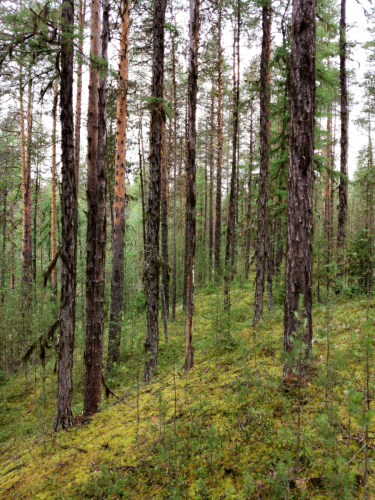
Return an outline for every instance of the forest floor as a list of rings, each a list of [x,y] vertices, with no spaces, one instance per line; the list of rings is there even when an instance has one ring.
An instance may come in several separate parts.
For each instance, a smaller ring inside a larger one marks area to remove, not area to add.
[[[0,387],[0,499],[45,499],[266,499],[277,498],[343,499],[363,498],[366,442],[366,427],[368,431],[368,498],[375,498],[373,466],[375,443],[375,417],[364,409],[364,389],[369,365],[369,391],[374,394],[373,332],[365,320],[366,303],[363,297],[341,298],[327,308],[317,303],[314,307],[314,345],[310,365],[300,382],[296,377],[283,378],[283,306],[276,305],[274,314],[266,313],[264,321],[256,328],[252,328],[253,290],[249,283],[241,283],[232,288],[230,314],[222,308],[222,291],[212,285],[197,293],[194,332],[195,366],[186,378],[183,374],[184,332],[184,315],[180,306],[175,323],[169,323],[169,342],[167,346],[161,331],[159,373],[148,385],[142,383],[145,317],[135,315],[125,323],[125,361],[107,383],[122,401],[111,396],[103,400],[100,413],[86,420],[81,417],[83,360],[77,353],[74,372],[74,406],[75,426],[64,432],[52,433],[55,406],[56,376],[53,372],[54,355],[48,360],[45,371],[39,364],[29,365],[27,385],[22,371]],[[295,467],[299,440],[299,470]]]

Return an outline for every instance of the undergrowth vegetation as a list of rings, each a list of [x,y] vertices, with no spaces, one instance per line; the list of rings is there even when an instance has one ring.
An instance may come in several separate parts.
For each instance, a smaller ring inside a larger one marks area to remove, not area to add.
[[[150,384],[143,384],[142,377],[145,318],[134,314],[124,319],[123,362],[106,382],[115,395],[103,400],[100,413],[88,419],[82,418],[83,359],[77,355],[74,368],[74,406],[75,426],[66,432],[52,433],[56,391],[55,359],[50,352],[45,369],[36,360],[27,368],[27,375],[21,370],[0,387],[0,498],[89,499],[269,499],[276,498],[345,499],[362,498],[364,485],[365,451],[367,442],[368,487],[370,499],[374,493],[372,469],[374,416],[365,399],[374,392],[374,382],[371,376],[373,331],[364,319],[366,304],[360,296],[336,300],[327,307],[317,304],[314,309],[314,344],[312,357],[299,380],[296,376],[283,377],[283,311],[281,305],[257,327],[251,327],[250,313],[253,293],[250,283],[241,283],[231,289],[231,311],[222,308],[222,289],[211,284],[197,295],[195,327],[195,367],[186,378],[183,374],[184,314],[180,307],[175,323],[169,323],[169,344],[160,338],[159,372]]]

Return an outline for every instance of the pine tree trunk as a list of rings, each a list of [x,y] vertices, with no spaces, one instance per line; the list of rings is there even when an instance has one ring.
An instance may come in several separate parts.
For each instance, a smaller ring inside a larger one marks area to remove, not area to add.
[[[71,37],[62,40],[61,55],[60,88],[61,116],[61,133],[62,165],[61,172],[62,180],[61,209],[62,231],[61,260],[61,291],[60,314],[60,337],[59,342],[58,367],[57,411],[54,426],[55,431],[68,428],[73,424],[73,417],[71,408],[73,385],[72,377],[75,321],[76,269],[76,240],[77,218],[76,187],[74,157],[73,95],[73,43]],[[63,2],[62,17],[65,25],[63,30],[71,35],[74,23],[74,1]]]
[[[312,241],[313,219],[313,184],[314,180],[313,167],[314,141],[315,83],[315,39],[316,35],[315,26],[316,4],[307,0],[295,0],[293,7],[292,22],[291,66],[291,77],[290,100],[291,106],[290,129],[290,151],[288,185],[287,241],[285,286],[284,349],[290,351],[293,347],[293,336],[299,325],[295,314],[298,309],[301,295],[303,302],[303,316],[307,321],[304,339],[308,354],[312,344]]]
[[[213,176],[214,178],[213,169],[213,144],[214,122],[214,85],[212,81],[211,96],[211,101],[210,124],[210,152],[209,156],[210,160],[209,183],[209,224],[208,247],[208,257],[209,279],[211,282],[212,272],[213,244]]]
[[[31,230],[31,145],[32,123],[32,112],[31,108],[32,98],[32,88],[31,75],[29,71],[28,96],[27,119],[27,138],[25,134],[24,122],[23,99],[22,74],[22,69],[20,66],[20,112],[21,132],[20,136],[21,140],[21,168],[22,190],[22,280],[24,315],[28,312],[30,307],[32,272],[32,253]]]
[[[218,61],[217,65],[218,71],[218,95],[217,114],[218,120],[217,125],[218,129],[217,150],[217,176],[216,189],[215,230],[214,253],[215,274],[217,279],[221,273],[221,261],[220,257],[221,243],[221,207],[222,185],[222,64],[221,41],[221,31],[222,9],[220,0],[218,0],[219,11],[218,28]]]
[[[249,158],[249,169],[248,186],[247,201],[246,224],[245,265],[244,276],[245,279],[248,279],[250,260],[251,234],[250,230],[251,216],[252,190],[252,179],[253,157],[253,101],[251,101],[250,110],[250,135]]]
[[[234,35],[233,52],[233,117],[232,121],[233,125],[232,134],[232,168],[230,190],[228,214],[227,232],[227,236],[225,258],[225,277],[224,304],[228,304],[229,296],[229,282],[234,269],[235,245],[236,204],[237,192],[237,149],[238,127],[238,115],[239,93],[239,66],[238,68],[239,57],[237,61],[237,79],[236,76],[236,46],[239,45],[240,35],[239,31],[240,27],[238,12],[238,21],[236,30]]]
[[[338,264],[339,277],[343,278],[344,274],[344,254],[346,234],[347,213],[348,199],[347,167],[348,157],[348,108],[347,103],[348,99],[347,94],[346,59],[346,0],[341,0],[340,36],[340,76],[341,98],[341,143],[340,166],[339,200],[338,215],[338,236],[337,240]]]
[[[82,64],[83,42],[84,27],[86,10],[86,0],[80,0],[79,7],[79,31],[78,54],[77,77],[76,102],[75,111],[75,133],[74,156],[76,175],[76,184],[77,198],[78,200],[79,184],[79,173],[80,151],[81,114],[82,102]]]
[[[329,271],[331,244],[331,226],[330,193],[330,175],[329,170],[331,167],[331,119],[330,115],[331,111],[329,106],[328,108],[327,128],[326,166],[325,198],[324,209],[324,227],[326,235],[326,254],[325,258],[326,272],[326,304],[328,304],[329,293],[330,283],[330,269]]]
[[[258,228],[256,254],[256,288],[254,302],[254,308],[253,325],[255,326],[263,317],[263,301],[264,287],[267,263],[267,225],[266,221],[268,178],[268,135],[267,131],[268,113],[268,62],[270,39],[270,22],[271,10],[270,5],[267,1],[262,8],[262,27],[263,31],[260,76],[260,83],[261,87],[260,94],[260,162],[259,185],[258,208]]]
[[[162,269],[163,298],[165,307],[162,309],[163,319],[165,312],[167,315],[165,321],[169,315],[169,280],[170,280],[168,267],[168,218],[167,195],[167,184],[168,180],[167,169],[166,144],[166,139],[165,120],[162,124],[162,135],[161,158],[161,251],[162,255],[161,256],[164,263]]]
[[[54,102],[52,116],[53,114],[52,135],[52,157],[51,180],[51,260],[55,259],[56,251],[56,141],[57,143],[56,130],[57,102],[58,96],[58,78],[56,77],[54,84]],[[56,265],[52,272],[52,288],[54,295],[57,293],[57,272]]]
[[[164,32],[166,0],[155,0],[153,45],[154,51],[152,91],[152,98],[158,101],[153,103],[151,113],[151,142],[149,192],[147,234],[147,263],[146,270],[147,292],[147,332],[145,346],[146,359],[143,378],[145,382],[149,382],[155,373],[158,363],[158,342],[159,338],[158,325],[159,285],[159,258],[158,254],[159,248],[160,205],[161,161],[162,135],[162,124],[165,119],[164,108],[160,102],[163,96],[164,68]]]
[[[114,363],[119,363],[120,359],[121,326],[123,309],[124,279],[124,241],[125,219],[126,142],[128,66],[129,56],[129,0],[122,0],[121,7],[122,16],[121,21],[120,48],[118,76],[117,118],[116,141],[115,191],[112,260],[111,293],[110,319],[108,345],[107,365],[106,369],[107,373],[112,370]]]
[[[104,316],[104,283],[105,261],[106,231],[106,156],[105,152],[106,136],[106,87],[107,79],[105,67],[103,76],[99,79],[99,72],[94,59],[100,55],[103,61],[108,61],[109,15],[109,0],[104,0],[103,5],[102,28],[102,42],[100,50],[100,3],[94,0],[91,5],[91,20],[90,24],[91,36],[91,59],[89,97],[88,139],[88,169],[87,192],[88,207],[87,216],[87,245],[86,310],[85,374],[84,381],[84,404],[83,411],[84,415],[91,415],[97,412],[101,399],[102,363]]]
[[[176,242],[177,234],[177,213],[176,209],[177,199],[177,100],[176,77],[176,69],[175,40],[175,36],[173,33],[172,40],[172,69],[173,91],[173,171],[174,175],[173,210],[173,265],[172,288],[172,321],[175,320],[176,309],[177,287],[177,246]]]
[[[193,332],[194,318],[194,262],[195,258],[196,228],[195,210],[196,202],[195,183],[196,185],[196,117],[197,95],[198,63],[199,25],[199,0],[190,0],[189,46],[189,66],[188,89],[188,138],[187,149],[188,153],[186,173],[186,236],[187,240],[186,253],[186,267],[187,285],[185,350],[185,374],[194,366]]]
[[[6,257],[6,235],[7,221],[6,217],[7,209],[7,197],[8,191],[6,187],[3,190],[3,202],[2,225],[2,259],[1,266],[0,291],[1,289],[0,303],[3,304],[5,295],[5,275],[6,261],[5,263]]]
[[[11,227],[10,238],[10,289],[14,291],[15,284],[14,263],[14,248],[13,227],[14,205],[13,202],[10,205],[9,213],[10,229]],[[9,194],[12,195],[12,192]]]

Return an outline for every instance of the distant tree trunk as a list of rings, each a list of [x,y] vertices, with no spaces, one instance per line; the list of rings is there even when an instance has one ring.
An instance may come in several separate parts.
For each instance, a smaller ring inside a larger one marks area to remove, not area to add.
[[[76,272],[76,260],[77,256],[76,247],[77,212],[74,154],[73,96],[73,43],[72,34],[74,22],[74,0],[69,0],[62,3],[62,16],[64,23],[64,31],[71,35],[62,40],[61,49],[60,91],[61,114],[62,158],[61,174],[62,178],[61,209],[62,230],[61,259],[61,277],[60,332],[58,362],[57,409],[54,427],[55,431],[68,428],[73,424],[73,417],[71,408],[73,387],[72,378],[74,340],[75,318]]]
[[[174,182],[173,205],[173,265],[172,288],[172,321],[175,321],[176,307],[177,285],[177,247],[176,243],[177,233],[177,214],[176,210],[177,196],[177,100],[176,77],[176,70],[175,41],[175,33],[172,36],[172,70],[173,92],[173,164]]]
[[[209,279],[211,282],[212,274],[212,268],[213,246],[213,174],[213,144],[214,122],[214,85],[212,81],[211,96],[211,101],[210,124],[210,152],[209,156],[210,162],[209,194],[209,219],[208,252],[208,257]]]
[[[160,102],[163,97],[164,65],[164,32],[166,0],[155,0],[153,45],[154,51],[153,69],[152,96],[155,101],[152,106],[151,115],[151,146],[148,212],[147,233],[147,265],[146,269],[147,291],[147,332],[145,346],[145,365],[143,378],[145,382],[150,381],[156,371],[158,363],[158,342],[159,338],[158,325],[159,283],[159,258],[158,254],[159,248],[160,205],[161,161],[162,133],[162,124],[165,119],[164,108]]]
[[[74,157],[76,173],[76,184],[77,198],[78,200],[79,182],[79,172],[80,150],[81,115],[82,101],[82,68],[83,46],[83,39],[86,8],[86,0],[80,0],[79,5],[79,14],[78,12],[79,28],[78,54],[77,77],[76,101],[75,114],[75,132]]]
[[[344,254],[346,233],[348,194],[347,172],[348,152],[348,125],[347,88],[346,65],[346,0],[341,0],[340,36],[340,76],[341,98],[341,140],[340,169],[339,199],[338,216],[338,237],[337,241],[338,253],[338,271],[341,278],[344,276]]]
[[[245,267],[244,278],[248,279],[250,259],[251,234],[250,230],[251,214],[252,192],[252,179],[253,157],[253,101],[251,101],[250,114],[250,136],[249,159],[249,166],[248,189],[247,209],[246,220],[246,236],[245,259]]]
[[[259,185],[258,208],[258,228],[256,254],[256,287],[254,303],[254,308],[253,325],[255,326],[263,317],[263,302],[264,286],[267,263],[267,224],[266,220],[267,212],[268,167],[268,135],[267,131],[268,113],[268,63],[270,39],[270,24],[271,8],[268,1],[263,5],[262,12],[262,27],[263,31],[260,76],[260,83],[261,87],[260,94],[260,162]]]
[[[51,180],[51,260],[55,259],[56,251],[56,144],[57,140],[56,133],[56,123],[58,91],[58,78],[56,77],[54,84],[54,102],[52,116],[53,114],[52,133],[52,157]],[[56,265],[52,272],[52,289],[55,296],[57,292],[57,271]]]
[[[102,42],[100,51],[100,3],[94,0],[91,5],[91,59],[89,95],[88,144],[88,164],[87,197],[88,202],[87,221],[87,261],[86,300],[86,332],[85,355],[84,400],[83,415],[91,415],[97,412],[101,399],[102,363],[104,316],[104,287],[106,235],[106,90],[107,79],[105,66],[103,76],[99,79],[99,71],[93,58],[100,55],[103,61],[108,61],[109,17],[109,0],[103,0],[102,33]]]
[[[127,116],[127,94],[129,49],[129,0],[121,0],[121,24],[118,78],[117,117],[116,142],[115,191],[112,264],[110,317],[108,344],[108,350],[106,370],[108,374],[112,370],[114,363],[119,363],[120,358],[121,327],[123,308],[124,280],[124,241],[125,219],[125,191],[126,169],[126,138]]]
[[[299,325],[295,314],[298,308],[300,296],[303,296],[303,315],[307,322],[304,338],[308,355],[312,344],[312,241],[313,219],[313,184],[314,180],[313,165],[314,143],[315,81],[315,41],[316,33],[315,26],[316,4],[307,0],[295,0],[293,7],[292,22],[291,67],[291,79],[290,100],[291,106],[290,129],[290,148],[288,186],[287,241],[285,286],[284,349],[290,351],[293,347],[293,335]]]
[[[218,95],[217,114],[218,120],[217,125],[218,129],[217,150],[217,176],[216,189],[215,230],[214,255],[215,271],[217,279],[221,273],[220,253],[221,247],[221,207],[222,185],[222,65],[221,32],[222,9],[220,0],[218,0],[219,11],[218,28],[218,60],[217,64],[218,72]]]
[[[28,94],[27,121],[27,138],[25,134],[24,121],[23,98],[22,69],[20,66],[20,113],[21,131],[20,135],[21,141],[21,162],[22,196],[22,284],[24,300],[24,313],[28,312],[30,305],[30,288],[32,277],[32,255],[31,232],[31,145],[32,123],[32,86],[31,75],[29,71]]]
[[[3,202],[2,225],[2,251],[1,274],[1,284],[0,282],[1,296],[0,301],[3,305],[5,294],[5,270],[6,264],[5,260],[6,258],[6,235],[7,221],[6,217],[7,209],[7,196],[8,192],[7,188],[3,188]]]
[[[196,230],[195,210],[196,202],[195,184],[196,172],[195,158],[196,156],[196,117],[197,95],[198,63],[199,25],[199,0],[190,0],[189,46],[189,66],[188,89],[188,153],[186,175],[186,198],[187,216],[186,220],[187,228],[186,234],[187,238],[186,272],[187,278],[187,290],[185,352],[185,374],[194,366],[193,330],[194,318],[194,269]]]
[[[10,289],[14,291],[15,284],[14,263],[14,244],[13,231],[11,231],[10,234]],[[11,228],[13,228],[13,224],[14,206],[13,202],[11,202],[9,211],[10,227]]]
[[[167,196],[167,168],[166,145],[166,138],[165,121],[162,122],[162,135],[161,158],[161,255],[162,259],[166,266],[163,263],[162,272],[162,277],[163,293],[162,297],[164,301],[164,308],[162,308],[162,314],[166,313],[165,321],[169,315],[169,280],[170,280],[168,267],[168,219]]]

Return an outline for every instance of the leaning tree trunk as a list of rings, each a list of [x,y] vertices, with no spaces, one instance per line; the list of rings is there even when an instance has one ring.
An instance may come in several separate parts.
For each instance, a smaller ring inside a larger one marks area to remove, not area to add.
[[[105,67],[103,76],[99,79],[99,71],[94,60],[92,60],[90,71],[89,104],[88,136],[89,140],[88,149],[88,170],[87,193],[88,206],[87,219],[87,269],[86,292],[86,331],[85,354],[84,403],[83,411],[84,415],[91,415],[97,412],[101,399],[102,363],[104,312],[104,284],[105,262],[106,232],[106,90],[107,77]],[[103,1],[102,32],[102,45],[100,51],[100,6],[96,0],[91,3],[91,58],[96,57],[100,54],[103,61],[107,61],[108,57],[109,22],[109,0]]]
[[[348,152],[348,123],[347,88],[346,65],[346,0],[341,0],[340,36],[340,76],[341,98],[341,144],[340,167],[339,201],[338,214],[338,237],[337,242],[338,268],[339,276],[342,278],[344,274],[344,252],[346,233],[347,212],[348,198],[347,170]]]
[[[290,102],[291,106],[290,127],[290,147],[288,187],[287,236],[285,287],[284,347],[287,352],[293,349],[293,337],[298,327],[303,328],[296,316],[300,298],[302,296],[302,313],[306,321],[304,336],[307,355],[312,346],[312,247],[313,225],[313,184],[314,180],[313,169],[314,138],[315,86],[315,44],[316,30],[315,25],[316,3],[309,0],[294,0],[292,19],[291,75]]]
[[[57,409],[54,427],[55,431],[68,428],[74,423],[71,409],[73,385],[72,377],[75,321],[76,269],[76,239],[77,217],[76,189],[74,155],[73,96],[73,49],[72,34],[74,22],[74,1],[70,0],[63,3],[62,16],[65,25],[64,30],[67,34],[67,39],[62,39],[61,54],[60,87],[61,119],[61,136],[62,162],[61,175],[62,179],[61,194],[62,243],[61,248],[61,291],[60,314],[60,331],[58,361]]]
[[[263,317],[263,299],[267,260],[267,227],[266,218],[267,212],[268,166],[268,135],[267,131],[268,113],[268,60],[270,40],[270,24],[271,8],[268,0],[264,5],[262,11],[262,27],[263,31],[260,76],[260,83],[261,87],[260,94],[260,162],[259,185],[258,208],[258,227],[256,257],[256,288],[254,302],[254,308],[253,325],[256,325]]]
[[[115,192],[114,211],[113,244],[111,290],[110,321],[108,342],[107,373],[112,370],[114,363],[119,363],[120,357],[121,326],[123,306],[124,272],[124,241],[125,219],[125,179],[126,173],[125,169],[126,161],[127,91],[129,51],[129,0],[122,0],[121,7],[122,16],[121,21],[120,50],[118,76],[117,119],[116,142]]]
[[[221,29],[222,9],[220,0],[218,0],[219,6],[218,33],[218,61],[217,65],[218,71],[218,93],[217,116],[218,122],[217,126],[218,128],[217,151],[217,173],[216,192],[215,227],[214,256],[215,274],[217,279],[220,275],[221,271],[220,253],[221,247],[221,211],[222,181],[222,68]]]
[[[147,286],[147,332],[145,346],[145,365],[143,378],[145,382],[150,381],[156,371],[158,362],[158,342],[159,338],[158,325],[159,283],[159,236],[160,214],[161,153],[162,141],[162,124],[165,120],[164,107],[161,102],[163,97],[164,63],[164,32],[166,0],[156,0],[154,15],[154,35],[153,44],[154,50],[152,92],[153,103],[151,113],[151,128],[150,141],[151,145],[149,189],[147,236],[146,278]]]
[[[189,46],[189,66],[188,89],[188,136],[187,151],[188,153],[186,171],[186,224],[187,228],[186,233],[187,240],[186,251],[187,251],[186,260],[187,289],[186,316],[185,351],[185,374],[194,366],[193,332],[194,314],[194,261],[195,257],[196,225],[195,213],[196,199],[195,187],[196,169],[195,159],[196,155],[196,117],[197,95],[198,63],[199,21],[199,0],[190,0]]]

